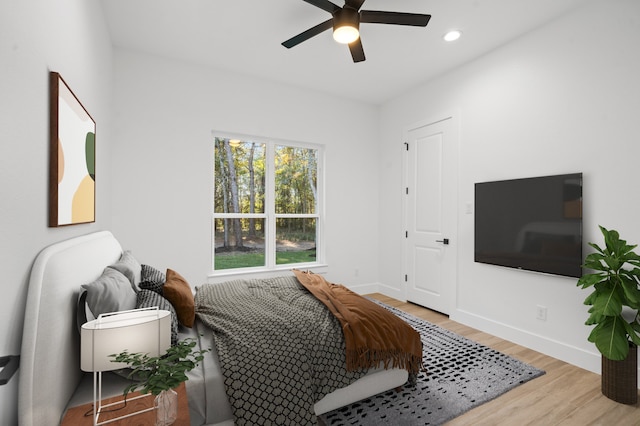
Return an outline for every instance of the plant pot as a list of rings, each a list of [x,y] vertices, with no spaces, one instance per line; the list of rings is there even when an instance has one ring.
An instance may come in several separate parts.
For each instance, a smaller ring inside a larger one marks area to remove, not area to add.
[[[602,386],[601,388],[603,395],[612,400],[624,404],[636,404],[638,400],[637,363],[637,345],[631,345],[626,359],[621,361],[614,361],[602,356]]]
[[[173,424],[177,420],[178,397],[177,393],[174,390],[170,389],[159,392],[161,393],[156,396],[154,403],[156,412],[156,426],[168,426]]]

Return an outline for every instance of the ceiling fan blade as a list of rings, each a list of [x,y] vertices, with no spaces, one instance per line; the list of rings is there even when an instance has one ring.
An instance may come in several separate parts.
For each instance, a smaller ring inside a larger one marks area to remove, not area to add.
[[[352,8],[358,11],[362,6],[365,1],[366,0],[346,0],[344,5]]]
[[[354,63],[365,61],[365,56],[362,43],[360,38],[357,39],[357,40],[349,44],[349,49],[351,53],[353,60]]]
[[[326,11],[332,14],[334,13],[341,8],[328,0],[302,0],[308,3]]]
[[[419,26],[426,27],[432,15],[396,12],[374,11],[364,10],[360,12],[360,23],[368,23],[391,24],[398,25]]]
[[[287,48],[291,48],[329,29],[333,26],[332,19],[323,22],[322,23],[303,32],[282,43],[283,46]]]

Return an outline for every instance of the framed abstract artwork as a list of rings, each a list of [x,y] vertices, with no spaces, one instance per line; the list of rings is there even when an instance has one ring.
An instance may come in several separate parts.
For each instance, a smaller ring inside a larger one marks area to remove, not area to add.
[[[49,189],[49,227],[55,227],[85,223],[95,222],[95,174],[96,152],[95,147],[96,123],[58,73],[50,71],[50,166]]]

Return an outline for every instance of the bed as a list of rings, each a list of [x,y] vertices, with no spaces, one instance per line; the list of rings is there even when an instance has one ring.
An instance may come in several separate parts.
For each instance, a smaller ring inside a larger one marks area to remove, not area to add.
[[[35,259],[31,272],[24,323],[19,386],[19,425],[24,426],[49,425],[62,418],[67,407],[91,401],[92,376],[79,369],[79,339],[76,316],[80,286],[98,279],[107,267],[119,261],[124,253],[120,243],[109,231],[101,231],[59,242],[43,249]],[[177,338],[194,337],[202,347],[213,349],[199,366],[191,372],[186,384],[192,425],[234,425],[234,414],[225,390],[224,379],[212,334],[200,319],[196,319],[193,328],[181,328]],[[406,384],[408,372],[401,368],[372,368],[367,374],[346,386],[332,391],[314,403],[313,409],[316,416],[367,397]],[[103,397],[122,393],[124,379],[116,375],[107,375],[104,380]]]

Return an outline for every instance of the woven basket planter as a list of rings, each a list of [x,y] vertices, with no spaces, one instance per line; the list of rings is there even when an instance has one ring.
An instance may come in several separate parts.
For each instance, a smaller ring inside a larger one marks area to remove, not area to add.
[[[603,395],[612,400],[620,403],[633,405],[637,403],[638,399],[637,352],[637,346],[631,345],[627,359],[620,361],[614,361],[602,356],[602,391]]]

